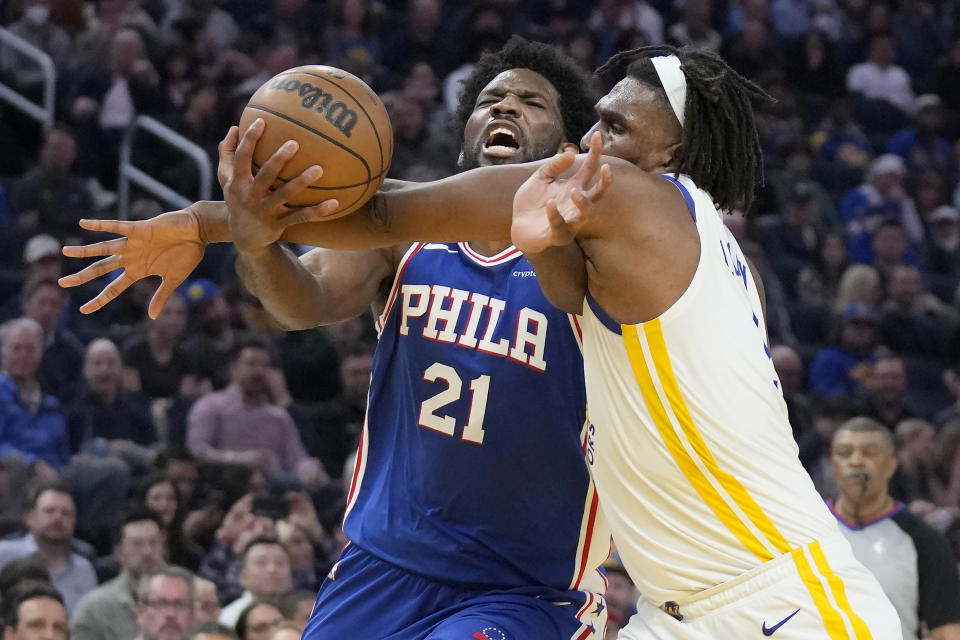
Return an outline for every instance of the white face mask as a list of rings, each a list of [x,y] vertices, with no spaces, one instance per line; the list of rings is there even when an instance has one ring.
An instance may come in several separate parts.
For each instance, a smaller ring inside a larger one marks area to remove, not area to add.
[[[26,20],[36,26],[44,25],[47,21],[49,16],[49,7],[45,5],[30,5],[26,10],[24,15]]]

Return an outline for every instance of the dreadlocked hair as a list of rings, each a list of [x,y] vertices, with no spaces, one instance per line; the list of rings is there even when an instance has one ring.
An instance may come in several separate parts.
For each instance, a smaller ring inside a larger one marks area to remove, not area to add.
[[[536,72],[548,80],[558,92],[560,112],[562,116],[565,140],[577,143],[591,127],[596,119],[593,108],[597,97],[590,77],[572,60],[555,47],[544,43],[530,41],[515,35],[499,50],[486,52],[479,59],[469,77],[464,80],[458,106],[452,122],[456,135],[461,139],[467,122],[475,107],[476,100],[483,88],[502,72],[512,69],[524,68]]]
[[[668,109],[669,103],[658,75],[650,59],[651,55],[675,55],[679,60],[686,80],[687,90],[681,139],[682,145],[677,171],[688,175],[702,188],[709,192],[723,211],[739,207],[748,212],[757,188],[763,184],[763,163],[761,146],[750,99],[772,101],[771,97],[758,85],[734,71],[723,59],[710,51],[688,47],[676,48],[665,45],[654,45],[618,53],[597,70],[598,76],[607,77],[616,70],[656,90]]]

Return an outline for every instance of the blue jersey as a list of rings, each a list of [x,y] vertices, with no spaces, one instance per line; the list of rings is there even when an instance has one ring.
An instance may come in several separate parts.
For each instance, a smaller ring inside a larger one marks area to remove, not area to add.
[[[465,244],[417,243],[401,260],[385,309],[377,322],[381,337],[374,357],[368,409],[348,499],[345,533],[358,546],[396,566],[447,583],[509,587],[535,585],[603,592],[603,579],[597,568],[609,553],[609,536],[584,458],[587,438],[582,360],[578,319],[554,308],[543,295],[530,263],[513,247],[489,259],[474,252]]]

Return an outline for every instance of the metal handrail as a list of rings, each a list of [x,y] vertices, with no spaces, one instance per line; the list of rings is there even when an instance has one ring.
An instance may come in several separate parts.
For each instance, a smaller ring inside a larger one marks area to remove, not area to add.
[[[52,58],[45,52],[12,32],[8,28],[0,27],[0,42],[17,50],[37,63],[41,68],[44,78],[43,101],[42,106],[28,99],[18,91],[9,85],[0,82],[0,98],[14,107],[20,110],[32,118],[42,123],[45,129],[49,129],[54,123],[54,106],[56,75],[56,70]]]
[[[164,201],[169,206],[182,209],[195,201],[174,190],[133,165],[131,161],[133,140],[137,132],[142,129],[177,149],[194,161],[199,173],[198,200],[210,200],[213,170],[210,158],[200,146],[150,116],[138,115],[125,133],[120,149],[120,155],[118,190],[118,217],[125,220],[129,218],[130,195],[130,183],[132,182]]]

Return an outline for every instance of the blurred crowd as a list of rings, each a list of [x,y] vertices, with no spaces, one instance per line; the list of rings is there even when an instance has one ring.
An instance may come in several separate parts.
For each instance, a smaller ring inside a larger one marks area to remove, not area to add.
[[[119,145],[136,114],[150,115],[199,144],[216,164],[216,146],[257,87],[279,71],[302,64],[332,64],[362,77],[379,93],[391,115],[396,144],[390,177],[421,182],[454,173],[460,138],[449,125],[461,80],[482,51],[500,46],[513,33],[557,44],[590,71],[614,51],[663,42],[712,48],[774,98],[757,106],[759,132],[765,152],[766,184],[750,212],[734,211],[726,221],[765,280],[771,353],[778,372],[802,460],[825,498],[836,497],[830,443],[838,426],[852,416],[869,416],[892,430],[900,462],[890,492],[947,537],[960,559],[960,34],[960,2],[915,0],[487,0],[461,3],[441,0],[0,0],[0,24],[52,56],[56,69],[56,125],[47,131],[8,105],[0,105],[0,338],[0,535],[0,565],[16,572],[45,571],[64,599],[74,637],[156,640],[157,620],[177,620],[181,640],[191,624],[218,619],[242,638],[261,638],[283,618],[302,624],[313,594],[344,542],[339,527],[364,408],[375,336],[369,316],[309,331],[282,332],[238,282],[229,245],[210,245],[199,268],[154,322],[145,322],[145,306],[157,283],[145,279],[100,312],[85,317],[77,311],[106,281],[63,291],[55,279],[85,265],[62,257],[61,246],[96,240],[77,226],[79,218],[116,217]],[[187,160],[163,146],[137,138],[132,157],[138,167],[193,200],[199,179]],[[43,75],[33,61],[0,44],[0,78],[33,100],[43,95]],[[156,216],[165,206],[136,189],[130,217]],[[167,561],[204,578],[185,596],[176,572],[155,574]]]

